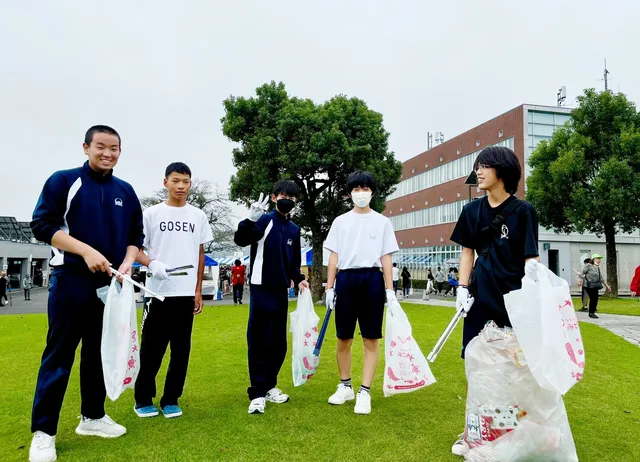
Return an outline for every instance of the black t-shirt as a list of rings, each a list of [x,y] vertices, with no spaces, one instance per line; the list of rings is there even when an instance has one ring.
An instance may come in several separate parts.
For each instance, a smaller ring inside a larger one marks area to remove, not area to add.
[[[7,279],[4,277],[0,277],[0,292],[5,292],[7,287]]]
[[[476,250],[479,254],[472,273],[469,289],[475,298],[475,303],[468,315],[469,321],[474,321],[482,327],[491,319],[501,326],[510,326],[502,295],[521,288],[521,282],[524,275],[524,260],[538,256],[538,219],[534,208],[527,201],[521,201],[506,217],[500,232],[493,230],[483,234],[481,230],[492,224],[495,218],[511,201],[518,200],[515,196],[511,196],[496,208],[491,208],[486,196],[481,199],[473,201],[465,205],[450,240],[464,247]],[[480,255],[482,248],[487,248],[486,254]]]

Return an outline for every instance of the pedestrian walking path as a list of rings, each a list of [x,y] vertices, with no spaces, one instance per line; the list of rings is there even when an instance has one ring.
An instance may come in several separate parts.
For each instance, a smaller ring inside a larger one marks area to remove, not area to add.
[[[635,345],[640,346],[640,316],[617,315],[611,314],[598,314],[599,319],[592,319],[588,317],[588,313],[578,312],[577,315],[579,321],[595,324],[607,329]]]

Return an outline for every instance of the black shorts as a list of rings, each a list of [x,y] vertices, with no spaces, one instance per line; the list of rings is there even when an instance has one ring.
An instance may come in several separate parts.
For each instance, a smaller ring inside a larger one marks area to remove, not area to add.
[[[343,340],[353,339],[357,321],[362,337],[368,339],[382,339],[382,327],[386,295],[383,274],[379,268],[363,268],[357,269],[340,270],[337,275],[335,288],[336,296],[335,317],[337,337]]]

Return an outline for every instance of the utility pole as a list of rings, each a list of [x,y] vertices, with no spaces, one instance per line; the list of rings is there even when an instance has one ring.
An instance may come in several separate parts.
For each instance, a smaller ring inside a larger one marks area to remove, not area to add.
[[[608,89],[608,76],[610,73],[607,69],[606,60],[605,58],[604,63],[604,73],[603,75],[604,79],[605,91],[609,90]]]

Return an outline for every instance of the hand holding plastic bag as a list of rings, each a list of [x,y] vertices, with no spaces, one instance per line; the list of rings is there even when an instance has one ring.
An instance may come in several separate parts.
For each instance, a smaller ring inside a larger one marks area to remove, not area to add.
[[[290,314],[290,331],[292,334],[293,345],[292,360],[292,370],[294,386],[299,386],[304,384],[308,379],[314,375],[319,364],[319,357],[314,355],[314,351],[318,337],[318,327],[319,318],[315,311],[311,295],[310,290],[304,290],[299,293],[296,310]]]
[[[125,281],[122,286],[114,276],[107,292],[104,311],[101,347],[101,355],[106,392],[111,400],[115,401],[125,389],[134,387],[139,368],[139,361],[138,330],[133,285]],[[98,297],[100,294],[103,289],[98,289]]]
[[[554,274],[542,264],[537,264],[537,282],[526,276],[522,281],[522,289],[505,295],[505,305],[515,333],[521,346],[532,374],[540,386],[548,390],[564,394],[583,377],[585,365],[585,353],[578,322],[567,282]]]
[[[424,356],[412,335],[411,327],[406,315],[397,301],[388,305],[385,330],[385,348],[384,395],[387,396],[414,391],[436,382],[434,377]]]

